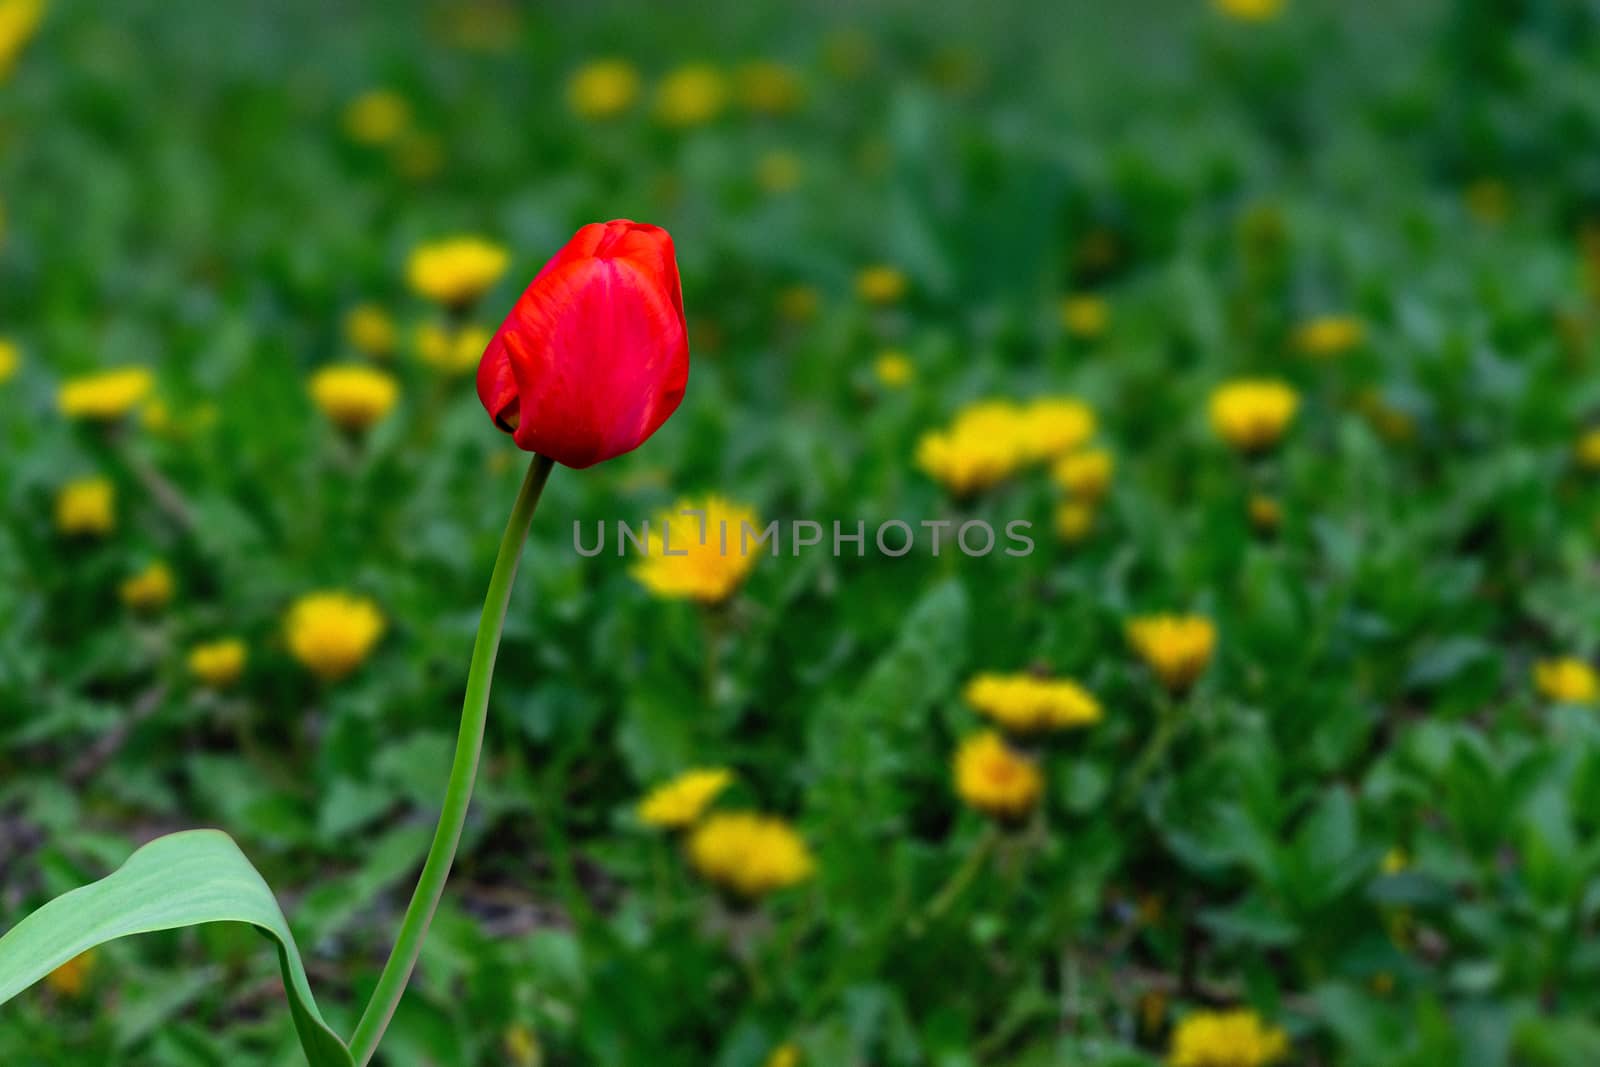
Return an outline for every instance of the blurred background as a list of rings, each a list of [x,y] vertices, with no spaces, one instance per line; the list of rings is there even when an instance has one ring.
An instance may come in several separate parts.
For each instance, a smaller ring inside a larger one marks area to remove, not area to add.
[[[484,585],[526,460],[483,414],[471,378],[486,339],[542,264],[585,222],[627,217],[667,227],[677,245],[694,362],[681,411],[633,455],[550,479],[511,605],[472,820],[417,977],[379,1057],[384,1064],[1009,1065],[1573,1065],[1600,1063],[1597,644],[1600,7],[1583,0],[1129,0],[1123,3],[235,3],[0,0],[0,930],[164,832],[209,825],[230,831],[279,895],[330,1023],[348,1034],[379,972],[437,816]],[[0,1008],[0,1061],[22,1064],[298,1064],[274,953],[249,929],[217,926],[108,944]],[[581,558],[572,534],[714,496],[713,513],[772,520],[1033,522],[1031,556],[815,551],[745,560]]]

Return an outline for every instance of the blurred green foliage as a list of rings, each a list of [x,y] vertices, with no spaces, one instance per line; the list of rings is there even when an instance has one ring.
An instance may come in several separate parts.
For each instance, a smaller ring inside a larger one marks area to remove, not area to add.
[[[1599,493],[1572,446],[1600,410],[1600,13],[1562,0],[1432,0],[1376,6],[1297,0],[1260,22],[1190,2],[795,5],[226,4],[58,0],[0,89],[0,331],[22,354],[0,413],[0,929],[174,828],[224,826],[278,891],[329,1022],[347,1034],[387,950],[441,795],[479,600],[522,463],[471,391],[409,355],[413,328],[438,317],[405,287],[405,257],[419,242],[464,231],[504,243],[514,263],[476,313],[489,328],[545,259],[584,221],[628,216],[666,226],[677,240],[695,360],[684,408],[640,452],[587,472],[556,471],[535,524],[500,658],[482,780],[450,890],[380,1060],[389,1064],[760,1064],[791,1040],[809,1065],[1154,1064],[1175,1021],[1197,1007],[1248,1004],[1291,1034],[1291,1063],[1381,1067],[1586,1067],[1600,1061],[1600,724],[1593,708],[1544,701],[1531,683],[1535,660],[1600,652]],[[76,993],[44,986],[0,1009],[0,1063],[295,1064],[298,1056],[274,960],[247,928],[211,927],[108,946]],[[649,597],[616,556],[578,557],[569,523],[643,519],[681,494],[709,490],[783,519],[1029,518],[1040,545],[1029,558],[810,553],[758,561],[741,595],[716,616]],[[1050,536],[1057,491],[1035,474],[958,504],[912,465],[917,439],[973,399],[1059,393],[1090,401],[1118,470],[1090,538],[1070,547]],[[989,831],[950,789],[949,753],[976,720],[959,695],[973,673],[1036,666],[1080,680],[1107,708],[1104,722],[1051,747],[1041,814],[1000,843],[947,911],[926,909]],[[643,790],[692,765],[732,766],[739,782],[721,804],[787,814],[818,856],[816,878],[749,911],[728,910],[631,811]],[[1155,774],[1128,787],[1162,700],[1123,640],[1130,615],[1192,609],[1217,622],[1219,648]],[[359,443],[332,430],[306,395],[315,367],[360,358],[341,330],[347,311],[370,301],[400,324],[401,405]],[[390,627],[373,658],[345,682],[317,684],[285,650],[283,610],[314,588],[356,589],[380,604]],[[735,96],[713,120],[676,129],[652,116],[657,80],[688,61],[731,72],[756,59],[784,63],[803,90],[792,111],[753,115]],[[1220,381],[1248,374],[1292,381],[1302,408],[1276,456],[1247,465],[1210,435],[1205,398]],[[103,435],[58,417],[54,391],[71,374],[130,363],[152,367],[168,421]],[[56,488],[88,473],[115,481],[118,528],[98,543],[62,539],[51,521]],[[567,107],[567,78],[604,56],[636,65],[643,94],[615,119],[585,119]],[[187,676],[188,648],[224,634],[245,639],[251,660],[238,687],[213,694]],[[399,94],[409,132],[386,146],[352,142],[345,108],[373,88]],[[1335,360],[1298,353],[1293,331],[1321,314],[1359,318],[1366,338]],[[173,568],[176,598],[153,616],[120,606],[117,585],[155,558]],[[879,262],[905,272],[909,294],[887,309],[863,305],[853,279]],[[1064,332],[1058,304],[1070,292],[1103,298],[1110,326],[1092,339]],[[1245,502],[1265,492],[1284,513],[1275,537],[1252,530]],[[886,348],[909,356],[913,380],[889,389],[872,371]],[[820,295],[813,318],[781,313],[795,285]],[[773,152],[789,155],[794,187],[771,178]]]

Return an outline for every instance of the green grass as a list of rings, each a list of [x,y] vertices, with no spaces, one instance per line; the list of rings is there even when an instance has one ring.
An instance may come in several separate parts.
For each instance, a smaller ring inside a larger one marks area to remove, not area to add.
[[[0,89],[0,330],[24,355],[0,397],[0,925],[116,867],[146,839],[189,826],[227,829],[278,894],[329,1024],[348,1036],[382,966],[438,813],[484,586],[524,464],[472,394],[410,356],[411,327],[436,315],[405,286],[405,257],[418,242],[464,231],[502,242],[514,263],[472,316],[492,328],[547,257],[583,222],[627,216],[668,228],[677,243],[694,360],[683,408],[636,454],[551,478],[511,601],[480,780],[455,873],[379,1061],[399,1066],[516,1063],[505,1035],[531,1030],[547,1064],[758,1066],[792,1040],[810,1065],[1130,1065],[1162,1062],[1173,1023],[1195,1009],[1247,1004],[1291,1034],[1293,1065],[1584,1067],[1600,1061],[1600,719],[1535,692],[1536,660],[1600,652],[1600,489],[1572,446],[1599,412],[1600,250],[1600,94],[1600,17],[1557,0],[1353,4],[1295,0],[1272,22],[1230,21],[1200,2],[682,6],[426,6],[59,1]],[[222,925],[116,943],[101,951],[79,996],[41,986],[0,1008],[0,1062],[27,1065],[300,1063],[275,959],[249,928]],[[803,553],[759,560],[736,599],[716,616],[650,596],[615,554],[580,558],[570,524],[643,520],[682,495],[707,491],[753,506],[765,520],[1031,519],[1039,548],[1029,557]],[[976,399],[1067,393],[1092,403],[1118,468],[1090,539],[1068,547],[1050,533],[1058,491],[1038,468],[960,503],[913,465],[918,438]],[[987,831],[951,790],[950,754],[979,721],[960,694],[972,674],[1040,666],[1082,682],[1105,705],[1105,721],[1050,745],[1040,814],[997,844],[949,906],[924,914]],[[788,816],[817,856],[816,877],[747,911],[730,910],[632,810],[651,785],[698,764],[732,766],[739,781],[718,804]],[[356,358],[340,323],[369,300],[401,324],[401,405],[357,447],[329,428],[305,392],[315,367]],[[1147,782],[1129,786],[1161,699],[1123,637],[1133,614],[1193,610],[1216,621],[1219,648]],[[650,117],[658,76],[690,60],[730,71],[761,57],[792,65],[806,89],[798,110],[669,130]],[[370,595],[390,622],[378,651],[347,681],[319,685],[288,654],[281,616],[295,596],[324,587]],[[129,425],[111,442],[55,413],[55,388],[74,373],[132,363],[151,367],[181,435]],[[1211,388],[1240,375],[1289,380],[1302,404],[1280,450],[1256,464],[1231,454],[1206,423]],[[422,176],[344,135],[343,108],[377,86],[401,93],[441,163]],[[645,96],[614,122],[583,121],[564,102],[570,72],[610,54],[638,65]],[[118,529],[100,543],[68,543],[52,527],[56,487],[96,472],[118,484]],[[247,675],[220,697],[188,679],[186,650],[221,633],[248,641]],[[1367,339],[1337,360],[1306,359],[1289,338],[1321,313],[1359,317]],[[118,583],[157,557],[177,576],[173,604],[151,617],[121,607]],[[1102,295],[1112,322],[1093,342],[1064,335],[1057,305],[1069,291]],[[903,269],[911,291],[888,310],[863,306],[853,279],[874,262]],[[757,163],[780,148],[801,162],[796,189],[764,192]],[[904,390],[881,386],[871,365],[889,347],[916,365]],[[1254,533],[1245,506],[1254,491],[1282,504],[1277,536]],[[798,284],[822,295],[810,322],[780,316],[780,294]],[[150,471],[181,495],[187,523],[151,495]],[[495,48],[462,37],[489,24]]]

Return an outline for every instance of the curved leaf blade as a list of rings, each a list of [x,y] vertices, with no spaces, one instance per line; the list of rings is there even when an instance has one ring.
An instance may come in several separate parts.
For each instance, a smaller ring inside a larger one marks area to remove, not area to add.
[[[22,920],[0,939],[0,1006],[82,952],[121,937],[214,922],[241,922],[253,925],[276,942],[293,1021],[310,1067],[352,1067],[353,1060],[344,1043],[324,1021],[312,995],[304,965],[285,918],[269,886],[229,836],[218,830],[193,830],[160,837],[135,851],[121,867],[101,880],[61,895]]]

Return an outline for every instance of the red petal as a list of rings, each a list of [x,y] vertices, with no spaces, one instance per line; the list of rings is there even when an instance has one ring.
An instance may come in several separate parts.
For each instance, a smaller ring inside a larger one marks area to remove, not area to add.
[[[512,422],[517,401],[517,390],[507,351],[501,333],[497,332],[490,340],[480,361],[477,372],[477,389],[481,401],[496,425],[507,432],[516,429]]]
[[[513,430],[516,444],[573,467],[585,467],[637,447],[671,415],[682,399],[688,376],[688,349],[680,283],[670,236],[658,227],[620,220],[585,226],[544,267],[522,295],[490,343],[478,368],[479,399],[500,427]]]

